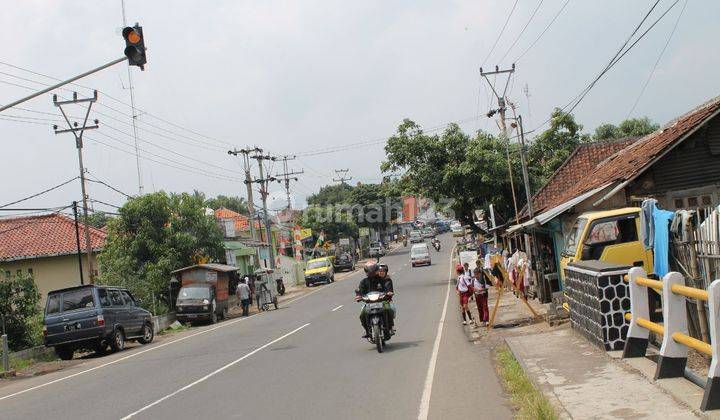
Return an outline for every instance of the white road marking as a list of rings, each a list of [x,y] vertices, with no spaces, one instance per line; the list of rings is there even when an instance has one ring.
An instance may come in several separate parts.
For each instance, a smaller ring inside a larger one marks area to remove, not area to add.
[[[448,285],[441,317],[439,322],[438,329],[429,363],[427,374],[421,399],[418,417],[418,420],[425,420],[428,418],[429,412],[430,401],[436,365],[442,334],[450,293],[450,286],[452,283],[452,274],[448,280]],[[450,258],[450,266],[452,266],[453,253],[451,249]]]
[[[253,355],[258,352],[276,343],[310,325],[310,323],[306,323],[292,331],[266,344],[223,366],[195,381],[161,398],[122,418],[121,420],[126,420],[182,392],[198,384],[203,382]]]
[[[344,306],[345,305],[340,305],[331,310],[333,312],[338,310]]]

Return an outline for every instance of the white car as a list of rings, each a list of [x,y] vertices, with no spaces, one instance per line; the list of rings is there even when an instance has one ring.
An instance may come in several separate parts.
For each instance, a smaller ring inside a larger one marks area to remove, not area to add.
[[[431,259],[429,249],[426,243],[420,243],[412,246],[410,253],[411,264],[413,268],[419,265],[431,265]]]

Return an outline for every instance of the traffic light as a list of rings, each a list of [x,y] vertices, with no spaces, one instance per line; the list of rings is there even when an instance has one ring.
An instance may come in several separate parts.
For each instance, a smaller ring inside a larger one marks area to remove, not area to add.
[[[126,47],[124,51],[125,56],[127,57],[130,65],[138,66],[144,71],[144,66],[147,62],[146,57],[146,48],[144,42],[143,31],[142,27],[137,24],[133,27],[125,27],[122,32],[123,38],[125,39]]]

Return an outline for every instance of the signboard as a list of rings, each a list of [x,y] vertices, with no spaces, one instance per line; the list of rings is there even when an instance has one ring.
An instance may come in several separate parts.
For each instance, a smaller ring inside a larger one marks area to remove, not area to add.
[[[359,236],[361,236],[366,237],[370,235],[370,229],[367,227],[360,227],[359,230]]]
[[[237,266],[237,260],[235,250],[226,250],[225,252],[226,258],[226,262],[228,265]]]
[[[269,248],[267,247],[260,247],[258,251],[259,251],[259,259],[264,260],[268,260],[270,257],[269,252]]]
[[[459,254],[460,264],[465,265],[463,264],[468,263],[470,270],[474,270],[476,267],[476,262],[478,258],[478,254],[477,251],[461,251]]]
[[[308,228],[304,228],[306,229],[301,229],[299,230],[300,238],[301,241],[306,239],[312,236],[312,229]]]
[[[349,246],[350,244],[350,239],[348,238],[340,238],[339,241],[339,245],[344,246]]]
[[[414,221],[417,217],[418,213],[418,200],[413,196],[402,197],[402,202],[403,206],[402,213],[402,222],[410,222]]]
[[[215,271],[207,271],[205,275],[205,280],[208,282],[212,282],[217,281],[217,272]]]

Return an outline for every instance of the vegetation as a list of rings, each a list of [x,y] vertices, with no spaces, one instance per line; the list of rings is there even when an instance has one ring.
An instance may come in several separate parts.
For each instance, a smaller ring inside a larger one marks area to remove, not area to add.
[[[104,228],[107,224],[111,218],[107,213],[101,211],[97,211],[88,215],[88,221],[91,226],[100,229]]]
[[[32,320],[37,318],[39,310],[38,306],[40,299],[40,295],[31,276],[18,274],[9,276],[0,282],[0,309],[8,338],[10,350],[20,350],[37,344],[37,333]]]
[[[505,346],[496,351],[496,358],[501,377],[503,379],[504,385],[518,411],[517,418],[524,419],[557,419],[558,417],[553,406],[531,382],[507,346]]]
[[[108,233],[106,246],[99,259],[103,271],[98,282],[126,287],[142,300],[143,307],[155,309],[158,313],[157,304],[164,308],[168,303],[168,286],[171,275],[171,271],[203,261],[217,260],[223,252],[222,234],[213,217],[206,216],[204,212],[204,202],[201,196],[186,194],[168,194],[163,191],[139,197],[131,200],[118,210],[119,216],[111,220],[107,228]]]
[[[651,122],[647,116],[642,118],[628,119],[623,121],[617,126],[608,123],[602,124],[596,128],[593,138],[595,140],[603,140],[621,138],[629,136],[643,136],[656,131],[659,127],[659,125]]]
[[[248,208],[248,204],[245,198],[236,196],[232,196],[218,195],[217,197],[204,200],[204,205],[216,211],[219,208],[225,208],[241,214],[249,215]]]

